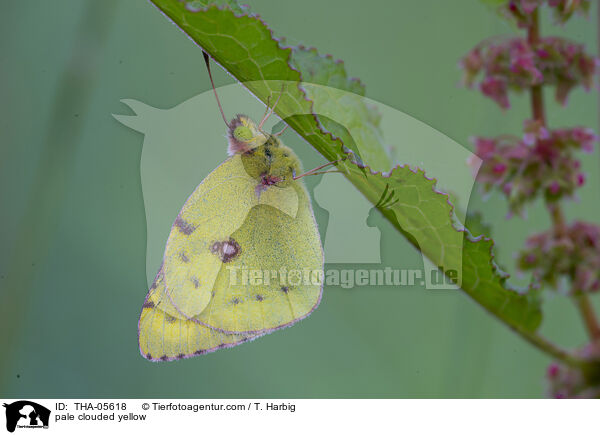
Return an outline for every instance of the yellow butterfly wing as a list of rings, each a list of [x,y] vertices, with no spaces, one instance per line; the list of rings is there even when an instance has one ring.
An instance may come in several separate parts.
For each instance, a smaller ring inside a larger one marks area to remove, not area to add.
[[[175,221],[168,239],[164,256],[164,291],[172,302],[167,308],[166,312],[176,318],[191,319],[201,313],[209,303],[216,280],[223,264],[224,249],[229,248],[236,256],[239,248],[232,244],[223,246],[234,232],[243,224],[251,208],[259,204],[270,204],[295,217],[299,202],[293,188],[269,189],[259,195],[256,191],[257,181],[246,173],[240,155],[233,155],[207,176],[186,201]]]
[[[291,150],[276,141],[244,154],[245,164],[240,153],[232,156],[206,177],[187,200],[175,221],[168,239],[162,265],[144,303],[139,323],[139,343],[141,353],[150,360],[166,361],[188,357],[239,344],[295,322],[309,315],[319,304],[322,292],[323,268],[323,251],[308,194],[302,182],[292,178],[293,170],[301,170],[299,162]],[[248,281],[248,272],[253,281],[257,272],[262,278],[261,282]]]
[[[207,306],[196,318],[205,325],[222,331],[242,333],[268,332],[289,325],[309,315],[320,302],[322,290],[323,253],[317,226],[306,190],[301,181],[295,181],[288,189],[293,190],[298,200],[297,214],[293,216],[270,204],[260,204],[251,209],[243,225],[230,236],[241,246],[241,253],[221,268],[213,289],[214,293]],[[260,282],[250,279],[261,275]]]
[[[199,355],[220,349],[234,346],[258,337],[260,334],[251,335],[245,334],[227,334],[207,327],[193,320],[181,319],[170,315],[167,308],[170,304],[169,298],[165,297],[163,268],[161,267],[142,307],[138,328],[138,336],[140,352],[146,358],[153,361],[170,361],[176,359],[181,359]]]

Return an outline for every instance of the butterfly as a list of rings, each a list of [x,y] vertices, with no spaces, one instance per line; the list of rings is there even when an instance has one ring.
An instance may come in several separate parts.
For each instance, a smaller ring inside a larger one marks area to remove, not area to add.
[[[150,361],[169,361],[191,357],[238,345],[295,323],[311,314],[321,302],[323,277],[323,251],[309,196],[301,177],[318,174],[318,170],[335,162],[328,163],[303,174],[299,158],[279,138],[282,132],[271,134],[263,131],[262,126],[274,108],[268,109],[258,126],[246,115],[238,115],[228,123],[219,103],[219,108],[228,127],[229,157],[204,179],[189,197],[175,219],[166,244],[163,261],[143,304],[138,327],[138,340],[141,354]]]

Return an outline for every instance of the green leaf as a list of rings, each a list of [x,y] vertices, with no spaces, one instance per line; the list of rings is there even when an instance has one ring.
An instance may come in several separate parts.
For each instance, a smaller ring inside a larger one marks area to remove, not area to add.
[[[427,178],[423,172],[404,166],[395,168],[389,173],[390,161],[382,146],[378,114],[364,103],[364,87],[358,80],[349,79],[342,64],[327,56],[320,56],[315,49],[285,47],[283,42],[274,38],[271,31],[261,20],[234,4],[230,10],[223,2],[203,9],[204,2],[187,2],[176,0],[151,0],[155,5],[217,62],[263,102],[272,101],[284,90],[276,108],[276,113],[328,160],[333,161],[348,156],[348,150],[352,151],[349,158],[337,165],[351,183],[379,208],[385,217],[435,264],[445,271],[462,271],[459,283],[464,292],[501,320],[523,334],[531,334],[541,324],[541,312],[536,302],[505,285],[505,277],[494,264],[491,240],[481,237],[476,239],[458,228],[448,196],[437,191],[434,180]]]

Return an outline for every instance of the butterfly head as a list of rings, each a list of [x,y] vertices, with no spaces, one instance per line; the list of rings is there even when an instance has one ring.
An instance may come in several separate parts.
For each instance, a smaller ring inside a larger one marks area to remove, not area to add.
[[[259,129],[257,125],[248,117],[244,115],[238,114],[228,125],[228,140],[229,144],[228,151],[230,155],[245,153],[263,144],[267,141],[269,135]]]

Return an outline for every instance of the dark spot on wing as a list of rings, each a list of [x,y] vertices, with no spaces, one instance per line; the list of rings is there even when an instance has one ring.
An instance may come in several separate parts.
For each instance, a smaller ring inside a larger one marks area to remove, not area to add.
[[[260,302],[264,300],[264,297],[262,295],[258,294],[255,296],[256,300]]]
[[[191,280],[193,283],[195,288],[199,288],[200,284],[200,283],[197,277],[192,277]]]
[[[164,355],[159,358],[163,361],[167,361],[169,359],[167,355]]]
[[[186,256],[185,252],[182,251],[180,254],[180,257],[183,262],[188,263],[190,261],[188,257]]]
[[[178,359],[182,359],[186,356],[182,353],[180,354],[178,354],[176,358]]]
[[[155,306],[154,302],[150,300],[148,300],[143,304],[143,308],[154,308]]]
[[[181,232],[182,233],[186,235],[190,235],[195,229],[193,225],[186,221],[180,216],[178,216],[175,221],[175,225]]]
[[[166,313],[165,314],[165,318],[168,323],[174,323],[177,319],[174,317]]]
[[[282,292],[286,294],[289,292],[289,288],[286,286],[282,286],[281,289]]]
[[[153,359],[151,354],[149,353],[147,353],[146,356],[147,359],[151,360]]]
[[[226,347],[227,345],[226,343],[222,343],[218,345],[218,349],[219,348],[221,349]]]
[[[231,237],[227,240],[223,241],[217,241],[213,242],[210,248],[211,253],[217,255],[223,263],[229,262],[241,253],[241,248],[238,242]]]
[[[234,298],[231,300],[231,304],[232,302],[235,306],[236,305],[240,303],[240,299],[236,298]]]
[[[206,350],[198,350],[194,352],[194,355],[201,355],[206,353]]]

